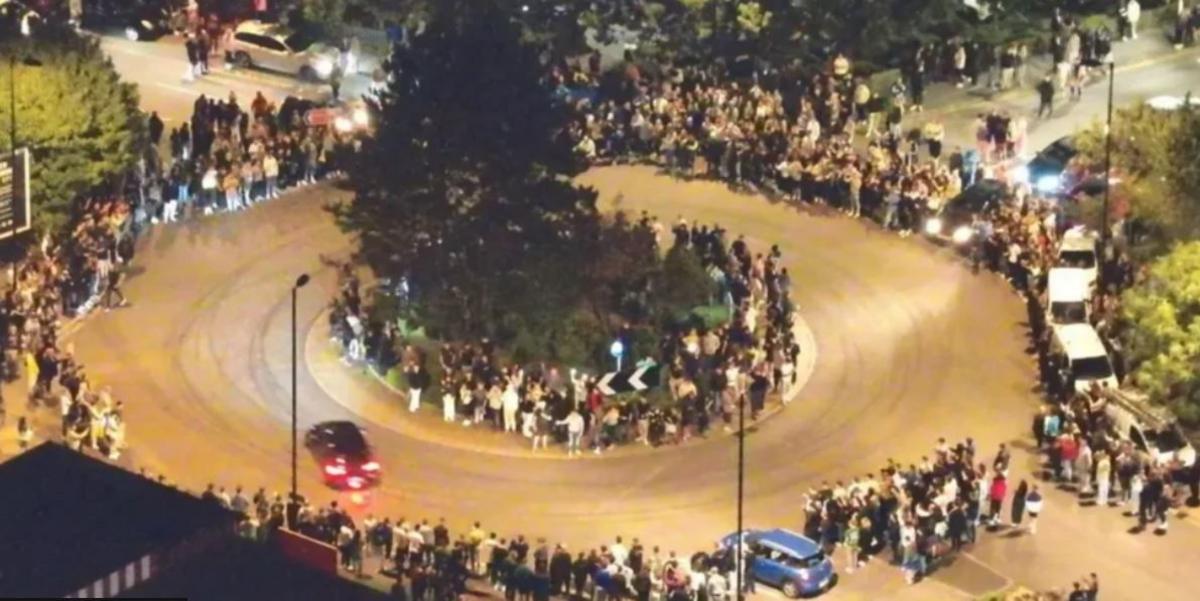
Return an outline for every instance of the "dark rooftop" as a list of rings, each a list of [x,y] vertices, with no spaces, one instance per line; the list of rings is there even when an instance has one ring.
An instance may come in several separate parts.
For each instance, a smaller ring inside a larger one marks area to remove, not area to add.
[[[359,583],[312,569],[294,562],[272,546],[243,539],[236,539],[216,547],[122,594],[122,599],[184,597],[191,601],[380,601],[388,599],[388,595]],[[391,585],[392,579],[376,575],[374,583]]]
[[[234,513],[213,504],[54,443],[45,443],[0,465],[0,596],[60,596],[68,594],[146,554],[176,544],[195,533],[234,524]]]

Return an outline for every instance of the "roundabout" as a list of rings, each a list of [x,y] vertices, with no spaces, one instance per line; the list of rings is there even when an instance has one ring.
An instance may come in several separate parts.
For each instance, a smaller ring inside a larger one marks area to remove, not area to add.
[[[846,480],[876,471],[891,458],[913,464],[941,438],[974,437],[982,454],[989,456],[999,443],[1021,439],[1033,407],[1033,364],[1024,351],[1023,307],[1000,280],[978,275],[927,246],[898,239],[857,220],[817,215],[708,182],[673,181],[643,167],[611,167],[587,172],[580,181],[599,190],[602,207],[720,224],[758,249],[778,242],[793,282],[792,297],[812,330],[819,353],[811,379],[785,411],[756,426],[747,438],[747,525],[800,528],[802,493],[823,481]],[[140,242],[138,275],[130,279],[126,292],[138,302],[133,309],[99,315],[76,336],[75,345],[93,379],[127,400],[131,460],[196,491],[210,483],[284,491],[289,471],[289,288],[297,273],[309,272],[314,280],[300,296],[301,339],[326,336],[322,313],[337,286],[331,260],[345,259],[351,247],[322,208],[337,192],[319,185],[237,215],[216,217],[152,231]],[[709,442],[583,462],[546,461],[527,454],[495,454],[414,431],[419,423],[379,423],[346,407],[365,398],[392,398],[377,382],[320,368],[309,351],[299,373],[300,428],[329,419],[353,419],[365,427],[384,469],[384,482],[359,512],[395,518],[446,520],[457,529],[479,519],[487,530],[567,542],[574,548],[609,543],[617,534],[684,553],[706,548],[733,528],[736,481],[736,439],[720,436]],[[321,486],[316,466],[302,456],[300,492],[321,503],[338,497]]]

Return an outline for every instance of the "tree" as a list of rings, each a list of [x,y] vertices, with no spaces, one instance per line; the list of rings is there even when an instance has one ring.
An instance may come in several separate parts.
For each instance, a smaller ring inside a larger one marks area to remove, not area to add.
[[[1129,218],[1139,225],[1139,230],[1148,233],[1137,248],[1144,256],[1156,256],[1168,251],[1174,242],[1193,239],[1200,233],[1200,169],[1195,160],[1200,148],[1200,108],[1186,106],[1175,110],[1161,110],[1144,103],[1134,107],[1119,110],[1115,116],[1112,133],[1112,160],[1114,180],[1120,180],[1109,193],[1127,201]],[[1102,173],[1105,157],[1105,139],[1103,125],[1096,123],[1077,136],[1077,145],[1086,170]]]
[[[331,207],[342,228],[358,237],[358,256],[381,277],[407,277],[417,299],[416,317],[435,335],[455,339],[487,337],[504,341],[531,330],[552,337],[577,309],[582,293],[580,271],[600,227],[594,192],[572,184],[575,162],[563,130],[569,116],[547,85],[535,50],[519,41],[520,30],[493,1],[456,1],[440,3],[426,30],[393,57],[392,85],[372,108],[378,129],[349,172],[355,195],[351,202]]]
[[[1152,401],[1171,408],[1183,420],[1193,423],[1200,422],[1200,242],[1190,242],[1178,246],[1152,264],[1147,281],[1125,293],[1123,300],[1123,316],[1130,325],[1127,338],[1136,384],[1148,394]]]
[[[659,275],[654,296],[664,314],[673,317],[711,301],[716,284],[707,273],[700,258],[692,248],[676,244],[668,251]]]
[[[335,35],[339,33],[345,25],[345,21],[348,5],[347,0],[304,0],[300,6],[302,19],[307,23],[314,26],[327,34]]]
[[[73,204],[80,196],[112,186],[135,164],[144,136],[144,122],[138,109],[138,96],[134,85],[121,82],[111,63],[93,39],[82,37],[70,29],[43,26],[29,39],[10,36],[0,47],[4,63],[0,83],[0,115],[7,117],[12,109],[8,92],[12,74],[8,68],[8,57],[32,57],[41,66],[26,66],[17,61],[16,95],[18,123],[18,145],[32,150],[32,196],[35,226],[42,231],[52,231],[67,222]],[[0,127],[0,148],[9,153],[12,143],[9,127]]]

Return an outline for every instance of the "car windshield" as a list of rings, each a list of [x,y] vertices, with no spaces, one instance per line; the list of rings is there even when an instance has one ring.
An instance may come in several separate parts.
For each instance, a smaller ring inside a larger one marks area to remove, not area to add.
[[[1051,315],[1056,323],[1070,324],[1071,323],[1083,323],[1086,319],[1086,311],[1084,302],[1051,302]]]
[[[1051,145],[1044,150],[1041,156],[1045,161],[1060,165],[1065,165],[1076,153],[1075,149],[1065,142],[1060,141]]]
[[[1106,356],[1098,356],[1092,357],[1077,359],[1072,362],[1072,370],[1074,375],[1077,380],[1098,380],[1108,378],[1113,375],[1112,368]]]
[[[1084,268],[1091,268],[1095,267],[1095,253],[1084,250],[1065,250],[1060,253],[1060,262],[1063,267]]]
[[[1153,439],[1158,451],[1164,453],[1170,453],[1185,447],[1187,443],[1182,434],[1176,426],[1169,426],[1157,432],[1147,432],[1147,436]]]
[[[294,52],[303,52],[315,43],[316,39],[301,32],[297,32],[288,36],[285,40],[285,44]]]

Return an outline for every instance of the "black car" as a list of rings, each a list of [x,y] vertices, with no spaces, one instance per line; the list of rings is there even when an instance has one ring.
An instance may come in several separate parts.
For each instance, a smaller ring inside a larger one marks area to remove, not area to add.
[[[1068,136],[1059,139],[1046,147],[1033,158],[1024,168],[1025,181],[1037,192],[1044,195],[1056,195],[1067,191],[1063,175],[1070,161],[1079,153],[1072,137]]]
[[[964,245],[971,240],[974,235],[972,224],[974,216],[984,214],[998,207],[1007,196],[1008,190],[1005,184],[997,180],[985,179],[973,184],[957,196],[941,206],[938,211],[926,219],[923,228],[926,235],[937,240],[950,241],[957,245]]]
[[[181,0],[101,0],[86,5],[82,25],[89,30],[118,33],[132,41],[153,41],[177,31],[184,26],[183,14],[184,4]]]
[[[330,421],[316,424],[306,434],[305,445],[312,454],[319,466],[326,485],[338,490],[363,490],[378,484],[381,478],[381,470],[361,429],[350,421]]]

